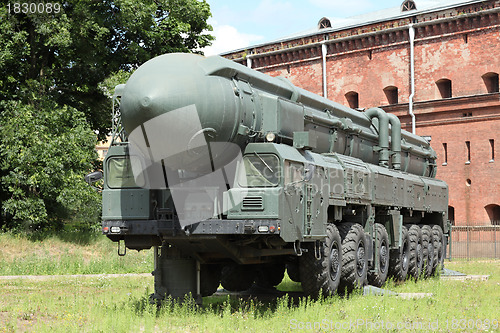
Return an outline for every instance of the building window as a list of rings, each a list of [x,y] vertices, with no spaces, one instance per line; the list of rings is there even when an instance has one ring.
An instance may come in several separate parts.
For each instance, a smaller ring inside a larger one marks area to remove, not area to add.
[[[318,22],[318,29],[332,28],[331,27],[331,20],[325,17]]]
[[[444,155],[444,161],[442,165],[445,166],[447,165],[447,158],[448,154],[447,147],[447,143],[443,143]]]
[[[470,141],[465,141],[465,148],[467,148],[467,162],[466,160],[465,164],[470,164]]]
[[[383,89],[386,96],[387,100],[389,104],[398,104],[398,88],[394,86],[389,86]]]
[[[452,84],[451,80],[447,79],[441,79],[436,82],[436,84],[437,86],[442,98],[451,98],[452,96]]]
[[[500,225],[500,206],[496,204],[491,204],[484,207],[488,215],[490,221],[492,225]]]
[[[490,139],[489,141],[491,150],[491,158],[489,162],[491,163],[494,162],[495,157],[494,150],[494,139]]]
[[[467,161],[464,163],[469,164],[470,164],[471,158],[471,150],[470,141],[466,141],[465,144],[466,144],[467,154]]]
[[[403,2],[401,6],[401,12],[409,11],[412,10],[417,10],[415,2],[411,0],[407,0]]]
[[[499,74],[491,72],[490,72],[483,75],[482,78],[485,84],[488,93],[495,93],[499,92]]]
[[[452,223],[450,224],[455,225],[455,210],[453,206],[448,206],[448,220]]]
[[[345,96],[350,108],[356,109],[359,108],[359,97],[357,92],[352,91],[345,94]]]

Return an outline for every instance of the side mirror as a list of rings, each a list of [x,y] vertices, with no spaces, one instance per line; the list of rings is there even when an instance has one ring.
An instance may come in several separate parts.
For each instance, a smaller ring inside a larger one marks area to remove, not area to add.
[[[103,173],[100,171],[96,171],[91,173],[90,173],[85,176],[85,181],[90,185],[102,179],[103,177]]]
[[[305,182],[309,182],[313,177],[315,170],[315,165],[313,164],[308,164],[304,170],[304,175],[303,177]]]

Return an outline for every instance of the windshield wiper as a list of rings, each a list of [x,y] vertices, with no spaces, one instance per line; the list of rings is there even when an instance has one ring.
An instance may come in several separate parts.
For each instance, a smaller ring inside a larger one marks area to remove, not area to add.
[[[271,172],[275,172],[273,170],[264,160],[257,152],[254,152],[255,156],[257,156],[264,164]]]

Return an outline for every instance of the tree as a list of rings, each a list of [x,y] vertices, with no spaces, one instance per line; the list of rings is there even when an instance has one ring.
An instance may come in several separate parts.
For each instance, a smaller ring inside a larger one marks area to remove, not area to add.
[[[104,134],[109,126],[109,100],[97,86],[108,76],[120,70],[130,71],[149,59],[164,53],[179,52],[200,52],[201,48],[210,45],[213,37],[205,32],[213,30],[206,21],[211,16],[209,6],[205,1],[189,0],[147,0],[138,2],[134,0],[67,0],[62,4],[60,13],[13,13],[9,13],[5,3],[0,10],[0,100],[29,100],[33,94],[47,96],[61,105],[71,106],[83,112],[92,128]],[[38,91],[33,88],[32,81],[39,82]]]
[[[83,113],[69,106],[60,107],[53,103],[42,101],[36,106],[11,101],[3,104],[4,109],[0,117],[0,167],[2,174],[2,187],[9,195],[2,200],[3,209],[11,215],[11,222],[8,227],[34,228],[60,225],[62,221],[71,217],[96,223],[100,211],[99,204],[99,195],[83,182],[83,175],[93,168],[92,161],[96,161],[95,142],[95,135],[86,122]]]
[[[67,0],[61,3],[61,12],[15,12],[5,4],[0,5],[0,226],[7,219],[17,225],[33,226],[54,225],[70,217],[95,220],[99,209],[99,196],[84,183],[83,176],[94,168],[97,162],[95,150],[96,132],[103,138],[110,129],[110,101],[106,89],[113,82],[125,77],[142,63],[160,54],[174,52],[198,52],[211,43],[213,37],[207,33],[211,28],[206,21],[211,16],[209,6],[205,1],[189,0],[146,0],[139,2],[132,0]],[[47,3],[39,0],[32,0],[28,3]]]

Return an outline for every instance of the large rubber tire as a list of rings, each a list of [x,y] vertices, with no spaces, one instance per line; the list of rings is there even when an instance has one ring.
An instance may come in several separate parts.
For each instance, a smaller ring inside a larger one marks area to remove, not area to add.
[[[433,270],[433,274],[436,274],[438,270],[440,271],[444,266],[444,261],[445,249],[446,245],[443,239],[443,233],[442,228],[438,225],[433,225],[432,228],[433,238],[434,242],[434,246],[436,254],[435,263]]]
[[[423,255],[421,231],[418,225],[412,225],[409,229],[409,241],[410,239],[409,246],[409,270],[408,274],[415,279],[419,278],[422,271]]]
[[[369,284],[377,287],[381,287],[385,282],[387,278],[388,274],[389,266],[389,259],[390,255],[389,250],[389,245],[388,234],[386,228],[381,224],[375,223],[374,228],[376,240],[375,238],[374,242],[374,255],[378,254],[378,258],[374,258],[373,265],[368,272],[367,276]],[[378,269],[376,266],[375,261],[378,261]],[[377,250],[375,246],[379,247],[377,252]]]
[[[221,274],[221,284],[223,288],[229,291],[241,291],[248,290],[252,285],[254,281],[255,277],[255,271],[253,266],[249,265],[228,265],[223,267]]]
[[[339,285],[341,277],[342,251],[342,244],[339,232],[336,226],[332,224],[328,224],[326,230],[326,237],[325,241],[321,243],[320,260],[316,259],[313,246],[309,247],[308,252],[304,252],[299,259],[299,263],[300,279],[302,283],[302,288],[305,294],[316,298],[321,293],[325,296],[330,296],[335,294]]]
[[[339,230],[342,240],[342,270],[341,279],[339,287],[341,293],[349,292],[355,289],[363,287],[367,283],[368,258],[366,248],[366,242],[365,233],[361,225],[356,223],[343,223],[339,225]]]
[[[424,277],[427,278],[431,276],[433,270],[435,253],[432,232],[432,228],[428,225],[422,225],[420,226],[422,233],[422,238],[423,260],[423,267],[422,272]]]
[[[267,288],[275,287],[281,283],[284,277],[285,269],[285,263],[275,262],[274,263],[264,264],[258,265],[257,271],[256,273],[255,284],[260,287]]]
[[[301,283],[300,276],[300,272],[298,258],[296,258],[298,259],[291,262],[287,262],[286,265],[286,270],[289,277],[292,281]]]
[[[403,281],[407,279],[409,269],[410,253],[410,242],[408,230],[406,226],[402,226],[401,235],[401,245],[399,249],[391,250],[390,257],[389,274],[394,280],[399,281]]]
[[[216,292],[220,284],[221,274],[221,267],[218,265],[201,265],[200,270],[200,288],[201,296],[204,297],[209,296]]]

